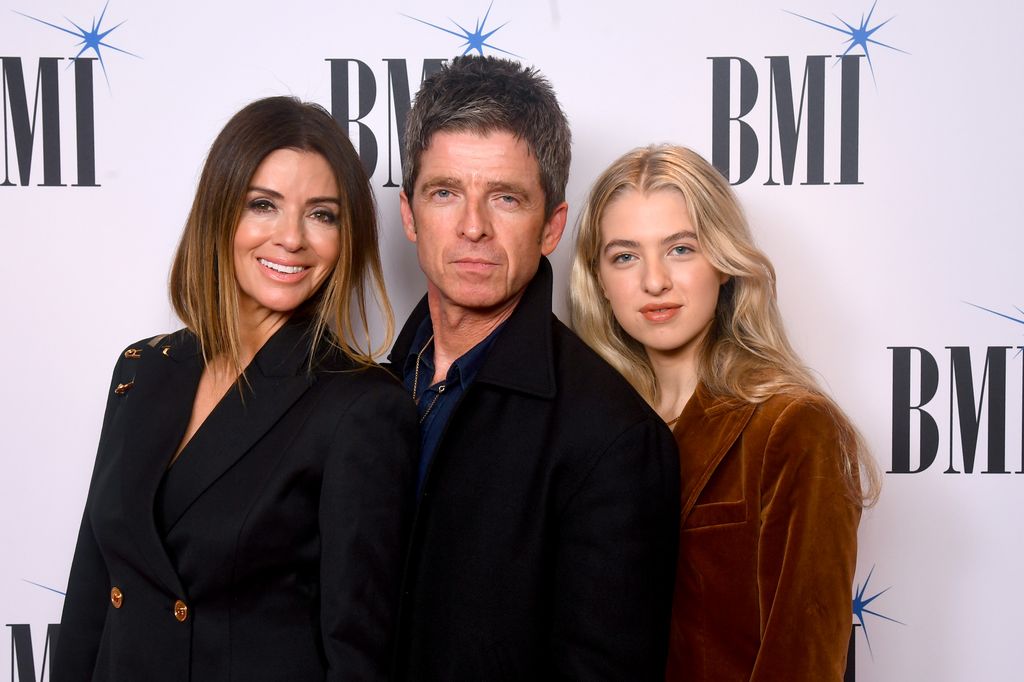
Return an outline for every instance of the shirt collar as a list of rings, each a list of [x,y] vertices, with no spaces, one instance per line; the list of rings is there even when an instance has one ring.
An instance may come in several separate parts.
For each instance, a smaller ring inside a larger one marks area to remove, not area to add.
[[[426,389],[434,372],[433,352],[431,348],[433,333],[431,320],[428,315],[419,325],[403,365],[403,378],[410,387],[415,378],[417,361],[419,359],[420,375],[427,378],[420,386],[420,390]],[[453,362],[443,383],[449,384],[456,380],[464,390],[470,384],[483,364],[487,352],[504,326],[504,322],[491,331],[489,335]]]

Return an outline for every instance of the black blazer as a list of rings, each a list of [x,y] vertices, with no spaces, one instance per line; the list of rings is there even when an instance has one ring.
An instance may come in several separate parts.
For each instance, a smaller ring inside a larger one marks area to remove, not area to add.
[[[399,680],[662,680],[666,657],[679,522],[679,464],[672,432],[621,377],[551,314],[551,266],[543,259],[540,269],[490,349],[481,368],[448,423],[426,477],[415,520],[405,579],[400,619]],[[402,367],[419,324],[428,314],[425,298],[406,324],[391,355],[393,371]]]
[[[338,352],[321,351],[312,372],[306,325],[290,322],[263,346],[246,372],[244,396],[234,387],[219,403],[169,471],[168,464],[187,426],[203,363],[195,336],[185,330],[125,349],[115,368],[94,471],[67,591],[51,680],[194,680],[384,680],[391,660],[402,553],[409,515],[418,438],[413,403],[397,383],[379,368],[358,370]]]

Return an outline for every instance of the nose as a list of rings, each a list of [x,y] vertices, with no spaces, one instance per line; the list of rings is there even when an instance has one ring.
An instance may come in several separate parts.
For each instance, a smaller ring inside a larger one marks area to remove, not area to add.
[[[295,252],[300,250],[304,247],[305,234],[304,215],[301,210],[296,214],[289,212],[282,212],[280,220],[276,226],[274,237],[274,242],[289,252]]]
[[[475,201],[466,201],[465,209],[461,217],[459,227],[459,235],[475,243],[491,236],[491,227],[486,206],[486,198]]]
[[[643,276],[643,288],[646,293],[653,295],[659,295],[672,288],[672,283],[670,275],[664,263],[657,259],[647,261]]]

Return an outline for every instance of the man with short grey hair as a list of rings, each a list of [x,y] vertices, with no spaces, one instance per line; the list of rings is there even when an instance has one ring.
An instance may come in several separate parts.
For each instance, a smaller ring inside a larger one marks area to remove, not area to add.
[[[403,380],[419,408],[422,448],[417,493],[419,500],[404,580],[396,678],[403,680],[657,680],[663,677],[678,537],[679,473],[675,443],[666,426],[622,378],[552,315],[550,254],[558,244],[567,221],[565,190],[570,161],[570,131],[551,87],[539,73],[514,62],[487,57],[459,57],[424,82],[408,118],[401,212],[405,234],[415,244],[428,291],[402,330],[391,354],[392,370]]]

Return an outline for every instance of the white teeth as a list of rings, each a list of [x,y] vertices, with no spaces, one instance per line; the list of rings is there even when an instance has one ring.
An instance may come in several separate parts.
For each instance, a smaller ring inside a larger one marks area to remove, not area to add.
[[[258,261],[263,265],[275,271],[286,274],[295,274],[305,269],[305,266],[289,266],[278,264],[259,257]]]

